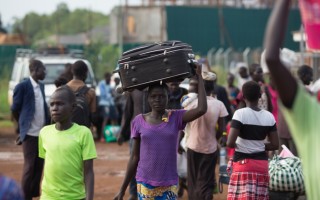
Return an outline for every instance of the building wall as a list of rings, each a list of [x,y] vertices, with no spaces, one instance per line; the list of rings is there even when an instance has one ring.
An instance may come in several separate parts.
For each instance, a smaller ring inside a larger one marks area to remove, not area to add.
[[[125,7],[114,9],[111,13],[111,44],[122,42],[123,44],[130,43],[145,43],[159,41],[167,40],[166,29],[166,21],[164,12],[162,7]],[[123,35],[123,40],[121,41],[121,38],[118,37]],[[119,17],[119,13],[121,13],[122,18]]]

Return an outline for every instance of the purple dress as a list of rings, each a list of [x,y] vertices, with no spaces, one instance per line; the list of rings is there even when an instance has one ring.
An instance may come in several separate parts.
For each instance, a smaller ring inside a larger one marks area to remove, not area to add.
[[[131,131],[131,138],[141,138],[140,149],[140,158],[137,169],[136,177],[137,181],[149,184],[153,186],[169,186],[178,184],[177,163],[177,152],[178,144],[179,130],[183,130],[186,124],[182,122],[182,117],[186,110],[172,110],[168,122],[163,122],[156,125],[152,125],[147,123],[141,114],[135,117],[132,122]]]

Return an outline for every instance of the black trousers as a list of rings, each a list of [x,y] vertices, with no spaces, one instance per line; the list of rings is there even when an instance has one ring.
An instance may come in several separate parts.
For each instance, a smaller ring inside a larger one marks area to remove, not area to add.
[[[22,188],[25,196],[25,200],[31,200],[33,196],[34,197],[38,197],[40,194],[40,183],[42,175],[44,161],[43,159],[38,157],[38,137],[28,136],[28,134],[22,144],[24,158],[24,162],[22,178]]]
[[[213,195],[215,183],[215,169],[218,156],[218,151],[211,154],[205,154],[196,152],[188,148],[187,153],[187,166],[188,172],[187,176],[188,192],[188,200],[213,200]]]

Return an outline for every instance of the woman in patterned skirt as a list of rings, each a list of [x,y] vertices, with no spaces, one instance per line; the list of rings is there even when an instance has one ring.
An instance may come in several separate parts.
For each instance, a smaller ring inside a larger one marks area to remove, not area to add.
[[[249,81],[243,85],[242,89],[244,98],[246,103],[246,107],[235,111],[231,124],[231,129],[228,137],[227,146],[231,148],[235,148],[232,167],[232,173],[230,179],[228,190],[228,200],[262,200],[269,199],[268,188],[269,183],[268,164],[268,157],[266,151],[277,150],[279,145],[275,119],[271,113],[265,110],[258,108],[258,101],[261,96],[261,90],[259,84],[253,81]],[[265,142],[265,137],[269,137],[269,143]]]
[[[141,200],[145,199],[164,200],[176,200],[178,187],[177,159],[178,141],[179,131],[184,129],[186,123],[192,121],[206,113],[207,107],[206,95],[201,74],[201,66],[199,65],[196,70],[199,81],[198,89],[199,91],[198,105],[195,109],[189,110],[166,110],[168,99],[168,88],[166,84],[150,85],[148,92],[148,102],[152,110],[150,113],[142,114],[135,117],[131,124],[131,136],[133,139],[133,151],[129,160],[125,177],[119,192],[114,199],[119,200],[123,199],[126,189],[131,179],[136,174],[138,198]]]

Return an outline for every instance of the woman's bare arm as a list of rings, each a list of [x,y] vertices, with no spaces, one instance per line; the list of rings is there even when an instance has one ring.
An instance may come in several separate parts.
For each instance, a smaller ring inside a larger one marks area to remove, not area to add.
[[[240,130],[235,128],[231,128],[228,136],[227,142],[226,146],[227,144],[227,147],[231,148],[235,148],[236,146],[236,140],[240,133]]]
[[[207,110],[207,99],[205,90],[204,86],[204,82],[202,78],[202,73],[201,66],[199,63],[196,70],[198,78],[198,105],[196,108],[186,111],[183,116],[183,122],[185,122],[186,123],[194,120],[205,114]]]

